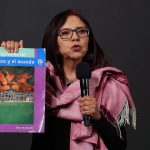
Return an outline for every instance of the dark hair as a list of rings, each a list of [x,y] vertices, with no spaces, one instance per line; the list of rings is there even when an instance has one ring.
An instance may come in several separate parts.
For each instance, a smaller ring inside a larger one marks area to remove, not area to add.
[[[93,33],[89,24],[87,20],[75,10],[69,9],[70,10],[66,10],[56,15],[51,21],[48,25],[48,26],[45,32],[42,44],[42,47],[46,48],[47,61],[48,59],[52,64],[54,67],[57,75],[61,78],[64,83],[65,80],[64,73],[62,65],[63,65],[62,58],[63,57],[58,54],[58,50],[57,37],[59,29],[61,28],[66,21],[68,17],[69,16],[73,15],[78,17],[82,20],[89,30],[89,38],[88,49],[87,53],[84,58],[83,61],[87,61],[91,65],[93,69],[97,67],[100,67],[108,65],[108,61],[104,53],[96,41],[94,37]]]

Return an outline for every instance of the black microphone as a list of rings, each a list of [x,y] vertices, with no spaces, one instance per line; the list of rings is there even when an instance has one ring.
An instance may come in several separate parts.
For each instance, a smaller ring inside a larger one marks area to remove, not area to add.
[[[76,68],[76,75],[77,79],[81,80],[80,81],[81,97],[85,96],[89,96],[89,83],[88,79],[90,79],[91,75],[91,65],[90,67],[89,63],[85,62],[82,62],[78,64]],[[88,115],[83,115],[84,125],[86,126],[90,126],[91,124],[90,120],[90,116]]]

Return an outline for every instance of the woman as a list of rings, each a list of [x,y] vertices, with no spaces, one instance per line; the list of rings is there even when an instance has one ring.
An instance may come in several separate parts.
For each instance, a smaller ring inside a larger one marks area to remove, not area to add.
[[[128,111],[129,107],[135,113],[135,108],[129,91],[127,79],[123,72],[110,66],[104,54],[95,39],[90,26],[86,19],[77,12],[73,10],[66,10],[55,16],[49,24],[44,35],[42,47],[46,48],[47,58],[47,70],[46,105],[45,134],[33,134],[33,139],[31,147],[31,150],[38,148],[36,147],[42,148],[46,146],[52,150],[57,150],[61,149],[68,150],[81,150],[85,149],[90,150],[97,150],[95,149],[104,150],[108,149],[111,150],[125,150],[127,145],[126,137],[126,133],[124,125],[129,121]],[[77,80],[76,73],[76,65],[84,61],[88,62],[92,68],[92,75],[89,84],[90,96],[80,97],[80,91],[79,80]],[[17,52],[19,47],[23,47],[23,41],[18,42],[10,41],[4,41],[0,44],[10,52]],[[90,115],[92,124],[91,126],[84,126],[82,115]]]

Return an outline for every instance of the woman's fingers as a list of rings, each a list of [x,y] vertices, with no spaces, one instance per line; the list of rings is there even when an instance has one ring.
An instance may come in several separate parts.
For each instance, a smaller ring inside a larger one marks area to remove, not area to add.
[[[6,47],[6,42],[4,40],[1,44],[1,47]]]
[[[23,48],[23,40],[18,41],[20,42],[15,42],[15,47],[14,52],[16,52],[17,53],[19,49],[19,48]]]
[[[8,52],[15,53],[13,52],[17,53],[19,49],[19,48],[23,48],[23,40],[20,40],[19,42],[11,40],[12,41],[4,41],[1,43],[1,47],[4,47]]]
[[[86,96],[85,96],[82,98],[81,99],[79,102],[81,106],[88,106],[93,105],[97,105],[97,103],[94,97]]]
[[[9,41],[6,42],[6,47],[5,47],[8,52],[11,52],[11,42]]]
[[[13,53],[14,53],[15,49],[15,42],[14,41],[10,41],[10,52]]]
[[[88,105],[88,107],[84,106],[83,108],[82,106],[80,110],[82,114],[87,114],[87,112],[89,116],[90,115],[94,113],[95,113],[95,109],[97,109],[93,106],[89,107]],[[90,113],[90,114],[89,115],[89,113]]]
[[[14,52],[17,53],[19,48],[19,44],[20,43],[16,42],[14,44]]]
[[[81,100],[79,102],[81,112],[86,111],[90,111],[90,109],[92,114],[93,111],[93,109],[94,111],[97,106],[97,104],[95,98],[89,96],[87,97],[88,96],[81,98]]]
[[[97,120],[100,119],[101,116],[97,106],[97,103],[95,98],[90,96],[86,96],[82,98],[81,99],[79,102],[80,110],[82,114],[86,115],[90,115],[93,119]]]
[[[23,48],[24,47],[23,44],[23,40],[20,40],[19,43],[19,48]]]

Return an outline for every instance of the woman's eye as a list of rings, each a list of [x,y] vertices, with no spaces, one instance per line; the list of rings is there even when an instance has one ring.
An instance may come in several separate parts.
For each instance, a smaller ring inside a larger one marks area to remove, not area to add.
[[[67,35],[71,33],[68,31],[61,31],[60,34],[63,35]]]
[[[87,32],[87,30],[85,29],[79,29],[77,32],[80,34],[86,34]]]

